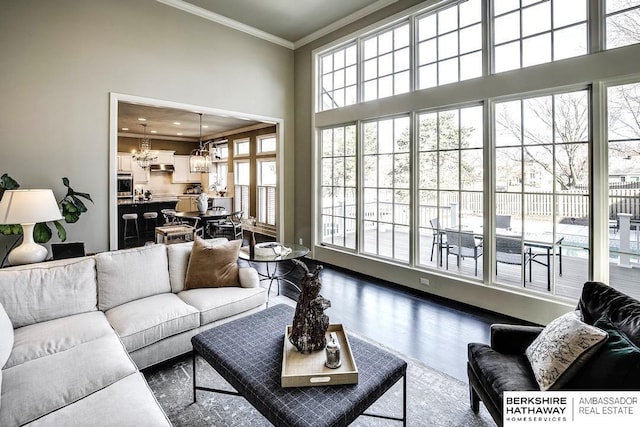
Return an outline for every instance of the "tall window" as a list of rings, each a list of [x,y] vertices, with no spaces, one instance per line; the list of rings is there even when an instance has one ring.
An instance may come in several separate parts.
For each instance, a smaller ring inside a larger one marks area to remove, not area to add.
[[[249,161],[236,161],[234,164],[235,191],[234,200],[235,209],[246,213],[250,212],[250,170],[250,165]]]
[[[320,202],[321,210],[321,239],[322,243],[350,249],[356,249],[356,215],[357,211],[356,188],[356,125],[347,125],[321,130],[321,172],[320,180],[321,198]]]
[[[417,19],[418,31],[418,68],[419,88],[422,89],[482,76],[482,17],[480,0],[470,0],[446,8],[437,12],[428,14]]]
[[[640,269],[630,267],[640,267],[640,83],[632,83],[608,88],[608,108],[609,118],[608,123],[609,143],[608,147],[609,167],[608,179],[609,197],[609,233],[610,263],[623,268],[610,268],[610,284],[629,294],[636,296],[640,295],[637,285],[640,281]]]
[[[257,191],[258,195],[257,212],[257,221],[264,224],[276,226],[276,190],[277,178],[276,159],[262,159],[257,161],[257,167],[258,183]]]
[[[500,72],[581,55],[587,53],[587,0],[525,0],[499,1],[493,0],[493,8],[494,72]]]
[[[640,42],[640,0],[605,0],[606,6],[605,10],[606,16],[605,24],[606,30],[606,44],[607,48],[615,48]]]
[[[355,43],[348,46],[341,48],[331,53],[323,55],[321,62],[320,78],[321,82],[320,86],[322,91],[320,111],[351,105],[357,103],[357,52]]]
[[[454,0],[427,2],[423,8],[387,18],[377,28],[367,27],[350,39],[342,38],[315,56],[318,75],[316,99],[324,110],[340,107],[325,96],[341,78],[341,71],[354,66],[355,83],[351,82],[357,105],[345,106],[344,114],[317,112],[313,118],[317,128],[316,226],[319,258],[333,249],[346,249],[345,260],[361,256],[394,265],[394,271],[407,272],[401,280],[410,281],[416,270],[448,276],[452,281],[471,280],[513,291],[537,293],[558,301],[577,300],[586,279],[607,281],[631,294],[640,278],[640,179],[640,84],[628,68],[640,51],[640,0]],[[603,187],[609,190],[609,216],[601,205],[593,208],[594,199],[601,201]],[[600,239],[608,220],[610,249],[602,260],[605,242]],[[607,148],[609,165],[602,165],[600,155]],[[351,63],[334,56],[339,52],[345,59],[348,51],[352,56]],[[608,129],[608,145],[601,141],[603,129]],[[455,297],[458,293],[442,287],[443,293]],[[608,108],[609,124],[601,123]],[[619,60],[623,52],[629,60]]]
[[[363,100],[367,101],[404,93],[410,91],[410,40],[409,23],[405,23],[369,38],[363,41]]]
[[[410,125],[410,121],[408,115],[396,118],[366,122],[363,126],[363,214],[361,220],[363,231],[363,252],[402,261],[409,262],[410,188]]]
[[[497,281],[574,298],[579,297],[579,288],[561,286],[569,280],[578,279],[584,281],[588,280],[590,198],[589,177],[589,91],[581,91],[497,103],[495,113],[496,214],[511,216],[509,231],[496,233],[503,239],[496,241],[496,258],[504,260],[497,267]],[[506,253],[512,252],[518,247],[517,257],[511,257],[513,268],[508,265]]]
[[[482,121],[483,111],[481,106],[426,113],[418,115],[419,132],[418,137],[419,215],[419,262],[423,265],[437,265],[445,269],[450,262],[449,270],[457,271],[461,274],[475,276],[481,273],[481,261],[482,251],[479,240],[482,234],[483,196],[483,128]],[[455,240],[448,244],[465,249],[452,251],[451,259],[447,259],[447,238]],[[467,253],[475,256],[473,264],[464,264],[459,262],[462,255]],[[460,231],[465,231],[468,235],[459,235]]]

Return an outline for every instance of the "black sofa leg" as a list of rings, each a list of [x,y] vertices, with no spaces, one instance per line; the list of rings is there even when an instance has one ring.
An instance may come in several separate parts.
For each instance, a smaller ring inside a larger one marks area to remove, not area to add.
[[[469,388],[470,404],[471,408],[474,413],[478,413],[479,411],[480,399],[478,395],[471,384],[469,384]]]

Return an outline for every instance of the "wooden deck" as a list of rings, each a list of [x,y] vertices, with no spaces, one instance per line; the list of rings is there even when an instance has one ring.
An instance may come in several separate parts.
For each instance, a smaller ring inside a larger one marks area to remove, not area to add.
[[[526,289],[545,294],[550,294],[575,300],[579,299],[583,284],[588,280],[588,259],[584,257],[571,256],[565,249],[562,256],[562,275],[560,275],[558,257],[552,257],[551,266],[551,281],[550,290],[547,289],[547,277],[546,254],[537,254],[532,265],[531,281],[529,281],[529,265],[527,265],[526,282],[521,281],[523,270],[522,266],[497,263],[496,286],[500,285]],[[437,265],[437,244],[434,249],[433,260],[430,259],[433,236],[426,232],[420,239],[420,265],[468,277],[474,278],[474,258],[465,258],[460,260],[460,266],[456,266],[456,255],[449,255],[449,269],[446,269],[446,250],[442,252],[442,266]],[[380,233],[371,230],[365,233],[365,248],[379,248],[380,255],[408,261],[409,257],[408,250],[408,237],[402,233],[396,233],[394,238],[390,229]],[[635,298],[640,300],[640,268],[636,267],[631,268],[621,267],[612,261],[610,265],[610,284],[619,290]],[[479,257],[478,262],[478,277],[481,281],[483,273],[483,257]]]

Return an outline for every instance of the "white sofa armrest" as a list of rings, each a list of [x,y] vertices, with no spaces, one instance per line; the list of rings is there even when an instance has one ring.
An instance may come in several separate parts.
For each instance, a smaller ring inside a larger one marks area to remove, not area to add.
[[[254,268],[250,267],[240,267],[239,270],[239,280],[242,288],[254,288],[259,286],[259,277],[257,272]]]

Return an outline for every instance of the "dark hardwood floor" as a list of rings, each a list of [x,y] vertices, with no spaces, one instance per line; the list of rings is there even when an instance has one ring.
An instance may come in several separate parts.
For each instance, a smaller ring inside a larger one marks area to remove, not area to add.
[[[331,301],[331,307],[326,311],[332,323],[342,323],[346,330],[369,338],[438,370],[446,373],[466,383],[467,342],[489,342],[489,328],[492,323],[526,323],[515,319],[484,311],[415,291],[411,291],[396,285],[371,277],[323,264],[323,270],[320,274],[322,282],[322,295]],[[298,290],[282,281],[281,293],[290,298],[297,300]],[[297,268],[288,278],[298,285],[303,273]],[[303,259],[311,270],[316,264],[313,260]],[[281,269],[288,270],[290,265],[280,265]],[[258,268],[264,268],[259,265],[253,265]]]

